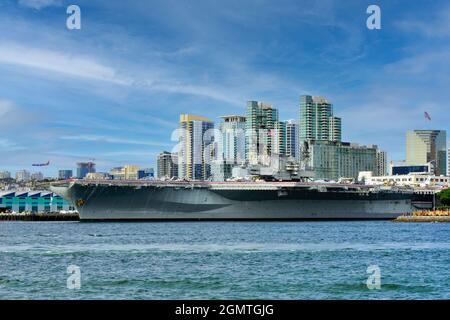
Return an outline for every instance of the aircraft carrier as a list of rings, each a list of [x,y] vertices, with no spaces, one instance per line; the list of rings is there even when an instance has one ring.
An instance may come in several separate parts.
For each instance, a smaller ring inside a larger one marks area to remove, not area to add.
[[[257,182],[157,181],[75,180],[57,183],[51,186],[52,191],[73,202],[79,212],[81,220],[236,220],[283,220],[354,219],[392,219],[402,214],[409,213],[415,210],[412,201],[414,195],[412,190],[390,187],[371,186],[352,184],[338,184],[306,182]]]

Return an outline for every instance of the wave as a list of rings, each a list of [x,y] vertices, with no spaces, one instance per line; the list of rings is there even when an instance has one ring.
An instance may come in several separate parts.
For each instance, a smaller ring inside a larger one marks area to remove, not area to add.
[[[132,254],[137,253],[173,252],[200,253],[204,252],[215,253],[260,253],[283,252],[315,252],[338,251],[382,251],[405,250],[450,250],[450,243],[440,242],[424,242],[420,243],[321,243],[284,244],[276,243],[240,243],[218,244],[118,244],[98,243],[94,244],[90,243],[73,245],[41,245],[37,246],[29,245],[0,246],[0,252],[5,253],[23,252],[25,253],[48,254],[93,253],[105,253],[124,252]],[[101,237],[101,235],[92,235],[92,237]]]

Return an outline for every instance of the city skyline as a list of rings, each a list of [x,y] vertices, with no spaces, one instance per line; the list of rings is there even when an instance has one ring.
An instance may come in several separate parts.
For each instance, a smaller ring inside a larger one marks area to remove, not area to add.
[[[366,144],[376,144],[388,152],[390,160],[403,160],[405,156],[405,131],[417,129],[448,130],[450,115],[446,111],[450,97],[447,91],[450,51],[444,40],[450,38],[450,31],[445,18],[450,11],[450,7],[444,0],[431,3],[420,1],[406,5],[379,1],[383,14],[382,30],[368,30],[365,26],[367,4],[359,1],[340,2],[336,1],[284,1],[275,5],[268,2],[263,5],[231,1],[226,3],[199,2],[174,6],[168,1],[149,4],[132,1],[124,8],[114,3],[103,5],[98,1],[77,1],[82,13],[82,30],[68,31],[65,26],[67,1],[5,0],[0,5],[0,28],[7,31],[0,35],[0,148],[0,170],[13,172],[24,169],[32,171],[31,164],[51,161],[51,166],[38,169],[46,175],[56,176],[59,169],[75,169],[75,163],[95,158],[99,171],[129,163],[156,168],[156,157],[161,150],[171,149],[177,141],[170,141],[171,132],[178,127],[177,119],[180,112],[205,115],[215,119],[226,114],[244,114],[245,102],[249,100],[267,101],[280,111],[280,119],[298,119],[298,96],[305,94],[326,96],[333,103],[335,114],[346,123],[342,134],[345,140]],[[422,115],[427,111],[433,120],[428,120]]]
[[[81,162],[72,165],[67,168],[56,168],[57,175],[52,174],[48,175],[44,177],[42,168],[38,170],[28,169],[32,168],[37,165],[31,165],[30,164],[29,168],[24,169],[23,168],[16,171],[0,170],[0,172],[9,173],[13,176],[16,176],[19,172],[26,171],[31,176],[38,174],[42,176],[41,180],[45,178],[54,178],[59,176],[62,171],[74,171],[73,168],[78,167],[78,169],[76,169],[77,173],[80,169],[79,166],[82,164],[87,164],[92,163],[96,168],[96,163],[90,162],[96,159],[90,159],[89,161]],[[222,126],[224,125],[227,118],[232,117],[242,118],[245,119],[245,116],[238,115],[228,116],[219,116],[218,118],[223,120],[216,127],[216,123],[213,119],[209,119],[209,118],[202,115],[195,115],[181,114],[179,117],[182,124],[185,120],[185,119],[198,120],[209,122],[212,126],[208,129],[218,129],[223,133]],[[279,130],[279,128],[275,128],[277,124],[278,125],[282,123],[287,124],[291,122],[293,123],[297,123],[297,121],[293,119],[284,120],[279,118],[278,109],[272,105],[266,102],[247,101],[247,107],[252,104],[259,104],[260,107],[267,108],[274,111],[276,115],[275,123],[274,121],[274,130]],[[406,154],[405,154],[403,159],[390,160],[392,161],[399,161],[401,162],[408,158],[408,133],[415,131],[443,131],[444,136],[446,134],[446,130],[430,130],[416,129],[414,130],[407,130],[405,133],[405,141],[404,145],[406,150]],[[325,98],[327,97],[319,96],[312,97],[308,96],[300,96],[300,102],[304,97],[308,97],[325,101],[330,104],[331,108],[331,113],[333,113],[333,106],[331,102]],[[152,169],[158,169],[158,159],[161,153],[167,152],[162,149],[157,152],[157,154],[153,160],[154,166],[152,165]],[[341,118],[337,118],[339,121],[339,126],[337,129],[333,127],[333,131],[339,132],[337,141],[341,141],[341,133],[342,129],[341,124]],[[179,147],[175,146],[181,141],[177,137],[176,142],[173,143],[171,152],[179,153]],[[298,140],[295,146],[296,149],[301,147],[302,142],[301,133],[295,138],[300,140]],[[101,168],[100,173],[106,173],[118,167],[110,167],[108,168]],[[242,138],[246,136],[245,132],[245,125],[242,132],[235,132],[233,133]],[[180,127],[172,132],[172,139],[180,134]],[[300,112],[300,120],[306,116],[304,114],[302,117],[302,109],[304,106],[301,102],[299,106]],[[129,166],[131,162],[127,161],[120,164],[119,168]],[[389,158],[389,155],[386,151],[378,150],[378,152],[382,152],[385,154],[383,156],[387,165],[387,160],[386,153]],[[332,141],[335,139],[331,136],[330,139],[319,138],[318,141],[325,141],[329,140]],[[445,149],[445,153],[450,154],[450,145],[447,145],[448,149]],[[352,144],[364,146],[358,142],[353,141]],[[78,173],[73,175],[74,178],[81,175]],[[425,159],[423,162],[419,161],[422,165],[426,164]],[[148,167],[150,161],[143,165]],[[309,126],[305,126],[305,130],[309,130]],[[371,147],[375,144],[367,144],[367,146]],[[447,158],[444,160],[450,162],[450,158]],[[132,166],[139,167],[139,165],[131,165]],[[444,175],[446,174],[447,170],[445,170]],[[307,139],[315,139],[311,137]],[[445,137],[443,142],[446,142]],[[245,151],[248,149],[244,147]],[[47,163],[44,167],[48,166]],[[244,144],[243,140],[241,144]],[[378,147],[375,145],[376,149]],[[249,116],[247,113],[247,117]]]

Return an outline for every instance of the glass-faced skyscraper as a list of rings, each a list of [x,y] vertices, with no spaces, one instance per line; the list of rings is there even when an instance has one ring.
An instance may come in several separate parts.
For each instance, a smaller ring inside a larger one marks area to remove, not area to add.
[[[230,115],[228,116],[223,116],[221,117],[223,121],[220,125],[220,130],[222,138],[222,155],[219,155],[219,159],[223,158],[227,163],[236,164],[242,164],[245,160],[245,139],[246,119],[244,116],[234,115]]]
[[[275,139],[278,139],[277,129],[278,125],[278,110],[274,108],[271,104],[255,101],[247,101],[246,120],[246,138],[245,142],[246,160],[251,164],[258,164],[263,157],[272,156],[273,146]]]
[[[286,155],[286,140],[287,136],[286,135],[287,123],[284,121],[277,121],[275,126],[275,130],[269,132],[270,135],[272,139],[272,149],[271,154],[275,155],[284,156]]]
[[[297,162],[299,159],[299,127],[298,123],[294,120],[289,120],[287,121],[286,122],[286,156],[292,158],[296,159]]]
[[[179,153],[178,159],[179,165],[179,177],[190,180],[204,180],[209,178],[210,174],[210,160],[208,157],[208,151],[206,148],[213,142],[213,133],[208,134],[208,130],[213,129],[215,124],[210,120],[204,117],[182,114],[180,117]]]
[[[300,142],[307,140],[341,141],[341,128],[342,126],[340,118],[333,116],[333,106],[325,97],[304,95],[300,97],[300,111],[299,132]]]
[[[447,171],[446,152],[447,152],[446,131],[442,130],[414,130],[412,131],[407,131],[406,140],[406,163],[411,166],[420,165],[425,165],[428,163],[432,162],[434,169],[436,175],[445,175]]]

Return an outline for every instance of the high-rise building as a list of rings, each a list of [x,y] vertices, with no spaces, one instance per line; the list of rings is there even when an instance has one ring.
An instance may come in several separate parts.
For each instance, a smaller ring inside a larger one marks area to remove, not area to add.
[[[448,150],[447,161],[448,159],[447,168],[447,176],[450,176],[450,146]]]
[[[286,121],[286,156],[290,158],[294,158],[297,163],[298,163],[300,154],[299,153],[299,127],[298,123],[294,120],[290,120]]]
[[[311,140],[341,141],[342,131],[342,126],[341,119],[333,115],[333,106],[325,97],[304,95],[300,97],[300,112],[299,133],[300,141]]]
[[[273,140],[272,141],[272,154],[278,155],[282,157],[286,155],[287,133],[287,123],[284,121],[278,121],[275,126],[275,130],[271,130],[269,133]]]
[[[377,176],[386,176],[387,174],[387,154],[385,151],[378,149],[377,148],[376,159],[376,171],[373,173]]]
[[[434,170],[433,174],[440,175],[444,175],[447,171],[447,163],[446,156],[447,152],[446,131],[442,130],[409,130],[406,135],[406,163],[409,165],[425,165],[430,162],[433,164]]]
[[[268,156],[272,156],[272,145],[275,139],[279,139],[275,131],[278,121],[278,110],[274,108],[271,104],[255,101],[247,101],[246,120],[246,137],[245,142],[246,160],[251,164],[260,164],[266,162]]]
[[[67,180],[73,177],[73,171],[71,170],[59,170],[58,173],[58,179],[61,180]]]
[[[180,145],[178,163],[179,161],[179,177],[190,180],[205,180],[209,178],[210,174],[210,164],[213,150],[211,149],[212,143],[214,139],[212,130],[214,127],[214,122],[204,117],[185,114],[180,115],[180,128],[179,147]]]
[[[377,146],[363,146],[352,143],[335,141],[315,140],[309,140],[308,144],[309,148],[309,161],[308,166],[314,169],[316,179],[337,180],[341,178],[358,178],[359,172],[366,171],[376,172],[377,164]]]
[[[31,177],[31,173],[25,170],[21,170],[16,172],[15,178],[17,182],[26,182],[30,181]]]
[[[0,180],[5,179],[11,179],[11,173],[8,171],[0,171]]]
[[[228,116],[222,116],[222,121],[220,125],[220,130],[222,138],[222,155],[218,155],[218,160],[224,160],[228,163],[235,164],[240,164],[245,162],[245,139],[246,119],[244,116],[234,115]]]
[[[77,177],[78,179],[82,179],[86,177],[88,173],[95,173],[96,171],[96,167],[95,163],[91,162],[79,162],[81,163],[77,163]]]
[[[43,176],[42,172],[36,172],[31,174],[31,180],[34,181],[40,181],[44,180],[44,176]]]
[[[169,179],[178,177],[178,155],[177,153],[173,153],[166,151],[164,151],[158,155],[157,162],[157,177],[160,179],[164,178]]]

